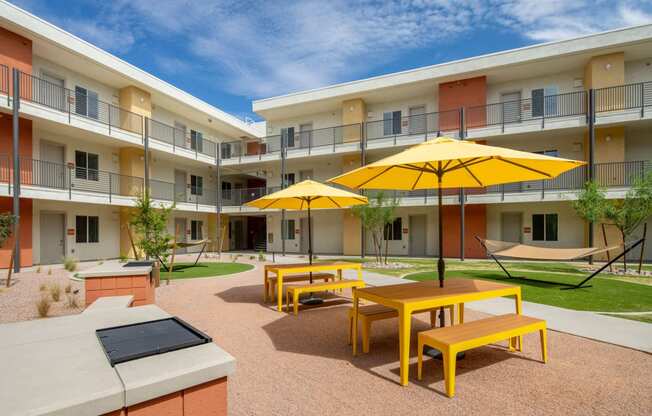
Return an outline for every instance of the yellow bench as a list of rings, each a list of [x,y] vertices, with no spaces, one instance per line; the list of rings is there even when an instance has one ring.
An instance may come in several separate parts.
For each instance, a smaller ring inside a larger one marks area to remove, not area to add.
[[[265,301],[269,300],[267,299],[275,300],[275,295],[277,280],[277,276],[271,276],[266,279],[265,285]],[[290,275],[283,277],[283,282],[295,282],[310,281],[310,273],[306,274]],[[327,282],[331,280],[335,280],[335,275],[331,273],[313,273],[312,278],[313,281],[322,281]]]
[[[368,353],[370,349],[370,338],[371,324],[375,321],[386,319],[397,318],[398,316],[398,310],[378,304],[372,304],[370,305],[360,306],[358,309],[358,314],[362,335],[362,347],[363,353]],[[349,346],[352,342],[354,313],[352,307],[348,311],[349,325]],[[445,308],[448,308],[451,318],[451,323],[454,324],[454,305],[450,305]],[[431,323],[434,325],[436,318],[436,310],[431,312]]]
[[[507,314],[474,321],[459,325],[434,329],[418,333],[418,354],[417,379],[422,380],[423,347],[426,345],[438,349],[442,354],[446,393],[450,398],[454,397],[455,391],[455,374],[457,353],[503,340],[509,340],[510,351],[512,350],[516,338],[532,332],[539,331],[540,335],[542,362],[547,363],[546,336],[546,321],[517,314]]]
[[[352,280],[342,279],[344,280],[331,281],[333,282],[316,283],[304,285],[284,285],[284,289],[286,290],[286,310],[289,312],[290,299],[292,299],[294,315],[298,315],[298,301],[301,293],[310,292],[310,293],[340,289],[345,289],[360,288],[365,287],[365,282],[362,280]]]

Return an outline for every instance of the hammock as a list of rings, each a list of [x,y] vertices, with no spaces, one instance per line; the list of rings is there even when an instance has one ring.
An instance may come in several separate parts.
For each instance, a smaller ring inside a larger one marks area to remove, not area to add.
[[[496,262],[509,278],[514,278],[496,256],[502,257],[532,260],[547,260],[566,261],[575,260],[616,249],[623,249],[622,253],[610,260],[603,266],[579,283],[575,285],[570,284],[566,284],[564,289],[576,289],[582,287],[587,282],[600,273],[616,261],[627,254],[630,250],[639,245],[644,241],[644,237],[630,244],[612,246],[603,248],[590,247],[586,248],[550,248],[534,246],[524,244],[485,239],[475,236],[478,241],[483,247],[491,258]],[[560,285],[558,282],[547,282],[540,280],[536,281]]]
[[[616,249],[622,249],[621,245],[612,246],[604,248],[591,247],[585,248],[552,248],[533,246],[524,244],[487,239],[483,240],[478,238],[488,253],[495,256],[524,259],[537,260],[548,260],[567,261],[579,259]]]
[[[167,246],[173,252],[173,256],[177,248],[187,248],[196,246],[201,245],[202,247],[200,251],[195,260],[193,265],[197,264],[207,245],[213,241],[205,239],[198,241],[194,242],[172,242]],[[163,261],[159,256],[159,260],[163,268],[167,271],[169,271],[169,266],[163,262]],[[172,261],[172,268],[173,266],[174,255]]]

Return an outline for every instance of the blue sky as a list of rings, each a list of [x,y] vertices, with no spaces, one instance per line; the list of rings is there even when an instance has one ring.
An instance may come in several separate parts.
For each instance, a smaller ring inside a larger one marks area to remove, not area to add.
[[[257,118],[251,111],[251,100],[273,96],[503,50],[633,25],[652,23],[652,1],[604,0],[459,0],[391,0],[385,1],[307,0],[303,1],[195,0],[9,0],[33,13],[222,109],[239,117]]]

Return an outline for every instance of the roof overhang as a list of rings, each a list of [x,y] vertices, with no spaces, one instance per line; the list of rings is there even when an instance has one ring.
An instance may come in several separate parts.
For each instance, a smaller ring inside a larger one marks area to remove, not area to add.
[[[386,102],[393,99],[413,97],[428,94],[428,88],[435,93],[439,83],[457,80],[486,74],[490,82],[500,82],[546,74],[562,72],[585,64],[591,56],[624,50],[627,60],[640,59],[652,56],[652,24],[614,30],[561,41],[557,41],[483,55],[405,71],[269,98],[253,101],[253,111],[269,120],[298,116],[323,111],[340,110],[342,101],[353,98],[362,98],[369,102]],[[545,60],[545,66],[540,65]]]
[[[51,57],[57,57],[55,63],[66,62],[66,66],[83,68],[98,67],[93,75],[100,81],[117,88],[133,85],[150,92],[154,101],[192,120],[229,135],[237,137],[259,135],[258,130],[236,117],[221,110],[101,49],[22,9],[4,1],[0,0],[0,24],[7,29],[31,40],[35,51],[48,59],[47,48],[57,47],[56,55],[50,52]]]

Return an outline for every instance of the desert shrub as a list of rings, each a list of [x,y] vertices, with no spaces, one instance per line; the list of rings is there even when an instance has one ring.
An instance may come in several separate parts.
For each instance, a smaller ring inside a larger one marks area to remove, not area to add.
[[[71,293],[72,289],[71,285],[70,283],[66,285],[64,289],[64,292],[67,294]]]
[[[39,285],[39,291],[43,292],[44,291],[47,289],[47,285],[44,283],[43,283]]]
[[[48,296],[42,296],[36,303],[36,307],[39,317],[43,318],[47,316],[49,312],[51,307],[51,302]]]
[[[61,288],[59,284],[55,284],[51,286],[50,287],[50,294],[54,302],[58,302],[60,300],[61,296]]]
[[[76,271],[78,263],[76,259],[72,258],[73,257],[65,256],[63,260],[64,267],[66,271],[72,272]]]
[[[67,298],[66,306],[71,309],[75,309],[78,308],[78,300],[76,295],[74,294],[69,294],[68,293]]]

